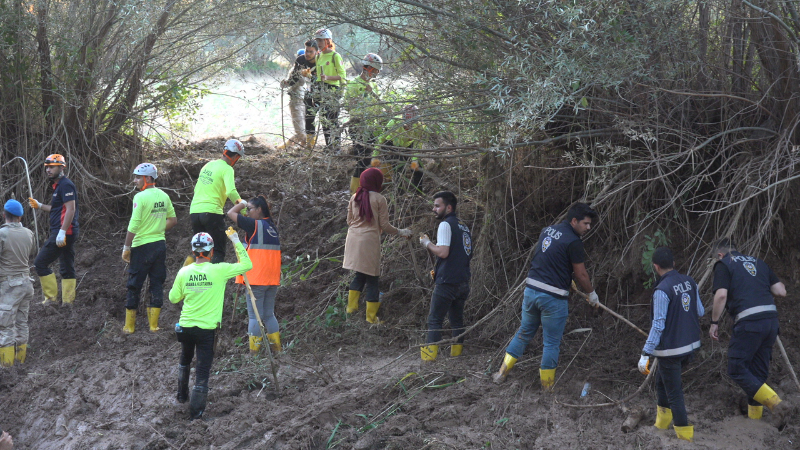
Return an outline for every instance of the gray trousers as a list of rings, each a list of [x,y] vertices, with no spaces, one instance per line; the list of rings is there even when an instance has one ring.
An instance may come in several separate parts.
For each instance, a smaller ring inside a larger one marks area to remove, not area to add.
[[[0,283],[0,347],[6,347],[23,344],[27,344],[29,335],[28,320],[30,305],[33,298],[34,290],[30,276],[26,274],[25,276],[2,277]]]
[[[278,286],[258,286],[251,286],[255,299],[256,307],[268,334],[271,334],[279,331],[279,325],[276,317],[274,313],[275,301]],[[252,302],[248,298],[247,305],[249,319],[248,328],[248,335],[261,336],[260,330],[256,316],[252,306]]]

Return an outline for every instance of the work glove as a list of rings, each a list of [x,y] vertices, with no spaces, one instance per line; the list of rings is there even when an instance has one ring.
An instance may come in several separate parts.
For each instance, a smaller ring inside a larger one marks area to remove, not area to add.
[[[432,243],[427,235],[428,234],[422,234],[419,239],[420,243],[423,247],[427,248],[428,244]]]
[[[410,163],[410,167],[413,171],[417,171],[419,168],[419,164],[417,161],[413,161]]]
[[[288,80],[281,80],[280,82],[280,86],[281,88],[285,88],[289,87],[289,83]]]
[[[593,307],[598,307],[600,302],[599,303],[599,298],[595,291],[593,291],[587,295],[587,300]]]
[[[124,262],[129,263],[130,263],[131,247],[126,245],[124,245],[121,257]]]
[[[412,231],[409,229],[399,229],[398,231],[398,235],[402,237],[410,238],[412,234]]]
[[[378,158],[372,158],[371,161],[370,165],[373,167],[379,167],[381,163],[381,160]]]
[[[59,230],[56,240],[56,243],[58,247],[62,247],[66,246],[66,231],[62,229],[63,230]]]
[[[642,354],[638,363],[638,369],[642,374],[646,375],[650,374],[649,366],[649,362],[650,356],[645,354]]]
[[[36,199],[29,197],[29,203],[32,209],[38,209],[41,207],[41,203],[36,200]]]
[[[235,230],[231,227],[229,227],[225,232],[230,241],[235,245],[235,244],[240,242],[239,236],[236,230]]]
[[[248,214],[248,208],[245,206],[240,212],[242,215],[247,216]],[[237,205],[243,203],[246,205],[247,203],[247,201],[243,199],[240,198],[236,203]]]

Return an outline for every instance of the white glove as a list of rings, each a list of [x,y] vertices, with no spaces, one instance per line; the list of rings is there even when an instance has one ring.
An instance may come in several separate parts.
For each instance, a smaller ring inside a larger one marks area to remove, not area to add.
[[[410,238],[412,234],[412,231],[409,229],[399,229],[398,231],[398,235],[402,237]]]
[[[424,234],[420,236],[420,243],[423,247],[427,248],[428,244],[432,243],[427,235],[428,234]]]
[[[587,300],[592,306],[597,307],[599,304],[599,298],[595,291],[592,291],[592,292],[588,294]]]
[[[650,374],[649,365],[649,359],[650,357],[648,355],[642,354],[638,363],[638,369],[642,374],[646,375]]]
[[[231,227],[230,227],[226,230],[226,234],[230,241],[234,244],[239,243],[240,241],[238,233]]]
[[[130,263],[131,250],[131,246],[124,245],[121,257],[124,262],[129,263]]]
[[[62,247],[66,246],[66,231],[62,229],[58,231],[58,234],[56,239],[56,243],[58,247]]]

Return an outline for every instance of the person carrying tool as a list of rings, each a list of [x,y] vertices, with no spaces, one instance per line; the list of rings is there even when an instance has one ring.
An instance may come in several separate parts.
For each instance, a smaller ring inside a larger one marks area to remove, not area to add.
[[[351,314],[358,310],[362,290],[366,293],[366,321],[375,324],[380,323],[377,314],[380,306],[379,289],[381,250],[381,236],[383,232],[409,238],[411,234],[411,229],[398,229],[389,224],[388,205],[384,196],[380,194],[383,184],[383,174],[377,168],[370,168],[361,173],[359,190],[349,200],[347,218],[348,230],[345,243],[343,268],[355,271],[355,276],[349,287],[347,313]]]
[[[316,101],[318,105],[327,150],[336,153],[340,151],[340,132],[338,119],[340,110],[341,89],[347,83],[343,60],[340,54],[335,51],[335,45],[332,40],[331,30],[322,28],[316,31],[314,37],[320,52],[316,58],[316,71],[319,89],[315,89]]]
[[[76,294],[76,276],[74,266],[74,260],[75,256],[74,245],[79,233],[78,217],[79,212],[76,188],[72,181],[67,178],[64,173],[66,165],[64,157],[59,154],[51,154],[45,160],[44,166],[53,191],[51,204],[47,205],[29,197],[29,203],[32,208],[41,210],[49,213],[50,229],[50,236],[40,250],[34,262],[35,268],[40,280],[45,304],[54,300],[58,294],[58,287],[55,275],[48,266],[58,258],[60,262],[62,304],[73,304]]]
[[[658,358],[657,371],[655,375],[657,398],[657,414],[654,426],[663,430],[667,430],[671,421],[673,423],[677,438],[693,441],[693,425],[689,425],[684,400],[681,375],[687,364],[691,361],[694,351],[701,346],[699,317],[704,316],[704,308],[700,299],[697,283],[690,277],[674,270],[674,258],[671,250],[666,247],[658,247],[653,253],[651,262],[655,273],[659,276],[653,295],[652,312],[652,325],[638,364],[639,371],[643,374],[649,374],[650,356]]]
[[[227,197],[234,205],[244,201],[236,190],[233,166],[245,153],[243,144],[238,139],[230,139],[225,144],[221,158],[211,161],[204,165],[200,172],[194,191],[194,195],[190,207],[190,216],[193,233],[207,232],[217,243],[212,263],[218,263],[224,261],[226,248],[225,241],[225,226],[223,208]],[[192,264],[194,257],[190,254],[183,265]]]
[[[127,289],[126,315],[123,333],[130,334],[135,331],[136,314],[145,280],[149,277],[151,299],[147,314],[150,332],[159,331],[158,322],[163,302],[163,285],[166,278],[166,252],[165,231],[177,225],[177,219],[171,200],[167,194],[155,186],[158,175],[156,166],[149,163],[141,163],[133,170],[134,182],[139,191],[133,198],[133,208],[122,252],[122,260],[129,263]]]
[[[457,342],[451,345],[451,356],[456,357],[462,354],[465,329],[463,315],[465,303],[470,293],[470,262],[472,255],[473,243],[469,229],[456,215],[457,198],[452,192],[445,191],[434,194],[433,211],[440,223],[437,232],[437,243],[433,244],[426,234],[420,235],[420,244],[437,257],[434,276],[435,286],[432,296],[428,321],[427,345],[421,348],[421,360],[430,362],[436,360],[439,345],[434,343],[440,341],[442,336],[441,332],[445,316],[448,316],[453,338],[458,337]]]
[[[783,429],[792,411],[788,403],[782,400],[774,390],[766,384],[773,347],[779,333],[778,313],[773,296],[786,297],[786,288],[766,263],[758,258],[740,253],[731,239],[723,238],[714,244],[713,255],[715,259],[713,288],[714,298],[709,335],[714,340],[719,340],[718,323],[726,307],[733,321],[733,332],[728,349],[728,375],[748,396],[748,418],[761,419],[764,405],[771,410],[773,418],[772,423],[779,429]]]
[[[221,326],[225,289],[228,280],[252,269],[253,265],[237,234],[232,228],[225,232],[232,243],[239,259],[237,263],[211,263],[215,249],[215,242],[209,234],[203,232],[195,234],[191,240],[191,249],[197,261],[180,269],[169,294],[169,300],[173,303],[184,301],[176,331],[177,340],[181,343],[182,350],[178,370],[178,381],[177,400],[183,404],[189,398],[189,411],[191,420],[201,417],[205,409],[210,371],[213,362],[216,331]],[[197,358],[195,383],[190,400],[188,386],[191,364],[196,351]]]
[[[586,203],[574,203],[567,212],[566,220],[543,229],[537,243],[526,282],[523,301],[521,325],[511,342],[506,349],[504,360],[499,370],[492,378],[496,384],[502,383],[541,325],[542,329],[544,347],[540,369],[540,379],[543,390],[551,390],[555,381],[555,371],[558,364],[559,349],[568,314],[568,297],[573,275],[582,289],[590,293],[586,300],[593,305],[599,304],[599,299],[591,283],[584,264],[585,254],[582,238],[591,228],[598,218],[597,213]]]
[[[356,167],[350,181],[350,195],[354,194],[359,186],[359,179],[362,172],[370,166],[369,150],[375,142],[378,119],[383,113],[379,105],[380,97],[377,84],[373,81],[382,69],[383,61],[380,56],[374,53],[368,53],[362,60],[362,71],[359,77],[348,83],[344,97],[349,113],[348,131],[353,141],[354,154],[363,158],[358,160]]]
[[[306,112],[306,98],[308,95],[308,90],[306,86],[306,80],[310,74],[310,69],[314,67],[314,62],[309,63],[306,57],[306,50],[311,42],[315,48],[316,41],[308,41],[305,48],[297,51],[297,57],[287,79],[281,80],[280,84],[281,88],[288,89],[289,101],[289,107],[295,134],[276,149],[282,150],[290,146],[295,145],[299,147],[305,147],[307,139],[305,126]],[[312,61],[316,58],[316,51],[312,46],[309,57]],[[312,129],[313,127],[313,116],[312,118]]]
[[[234,206],[227,213],[228,218],[245,231],[248,254],[254,267],[245,274],[252,289],[258,314],[264,322],[270,347],[275,352],[281,352],[279,324],[274,312],[277,290],[280,285],[281,267],[281,252],[278,232],[271,218],[267,200],[262,194],[251,199],[247,204],[241,203]],[[246,301],[249,319],[248,328],[250,353],[257,354],[261,349],[263,338],[252,302]],[[244,276],[237,276],[236,284],[244,284]],[[247,206],[247,216],[239,213]]]
[[[11,199],[4,204],[3,214],[5,223],[0,229],[0,365],[4,367],[13,367],[15,360],[21,364],[25,362],[29,335],[28,316],[34,290],[30,275],[29,258],[35,247],[33,232],[22,225],[23,206],[17,200]]]
[[[399,147],[384,150],[396,153],[400,155],[386,155],[385,158],[389,160],[402,161],[401,168],[410,159],[408,167],[412,170],[411,185],[419,191],[423,175],[423,171],[417,156],[403,154],[407,148],[412,153],[416,150],[421,150],[432,134],[427,125],[418,119],[419,113],[418,107],[414,105],[408,105],[403,108],[403,114],[390,120],[386,126],[386,131],[378,139],[378,144],[383,147]],[[380,167],[386,177],[391,178],[391,165],[382,159],[380,150],[375,148],[371,162],[372,167]]]

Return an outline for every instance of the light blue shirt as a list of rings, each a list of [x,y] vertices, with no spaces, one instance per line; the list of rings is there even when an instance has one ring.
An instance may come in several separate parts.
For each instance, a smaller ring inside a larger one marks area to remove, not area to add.
[[[662,333],[665,327],[665,322],[670,299],[662,290],[655,290],[653,294],[653,319],[651,329],[647,340],[643,349],[643,353],[651,355],[660,341]],[[698,317],[704,316],[704,308],[698,293],[697,298],[697,305]]]

